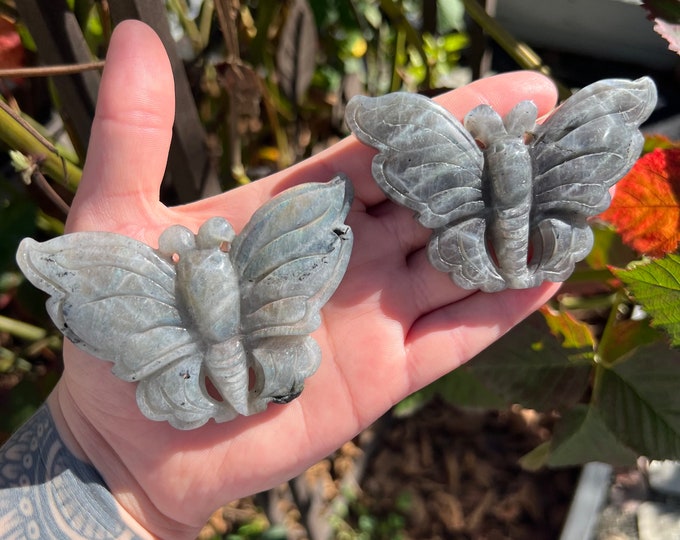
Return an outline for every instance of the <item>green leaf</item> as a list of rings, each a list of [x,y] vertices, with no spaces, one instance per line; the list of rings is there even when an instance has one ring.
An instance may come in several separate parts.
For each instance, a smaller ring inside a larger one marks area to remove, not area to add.
[[[607,426],[596,408],[585,404],[580,404],[567,412],[557,424],[550,447],[550,453],[547,460],[547,465],[554,467],[561,467],[579,465],[592,461],[601,461],[617,466],[627,466],[635,463],[637,454],[623,443]]]
[[[19,241],[26,236],[30,236],[35,233],[36,227],[37,206],[29,197],[24,190],[17,189],[14,185],[4,178],[0,178],[0,236],[3,240],[0,244],[0,271],[16,268],[14,257]]]
[[[507,403],[497,394],[489,390],[472,371],[464,367],[462,367],[442,377],[424,389],[431,396],[437,394],[450,403],[459,406],[490,408],[499,408],[504,407]]]
[[[680,373],[680,352],[669,348],[663,343],[657,342],[650,345],[638,347],[610,369],[601,367],[601,376],[595,391],[597,397],[595,403],[603,419],[613,433],[625,444],[641,455],[645,455],[651,459],[680,459],[680,393],[678,389],[678,380]]]
[[[600,270],[606,269],[610,266],[624,266],[638,257],[633,251],[623,243],[620,236],[612,227],[602,224],[595,223],[591,228],[594,234],[594,243],[593,247],[585,260],[589,267],[593,269]]]
[[[437,0],[437,30],[439,34],[444,34],[452,30],[461,31],[465,30],[465,20],[464,22],[465,11],[461,2],[446,0]]]
[[[674,346],[680,345],[680,255],[672,254],[644,264],[635,264],[624,270],[617,269],[613,270],[616,276],[620,278],[630,290],[635,298],[650,315],[653,319],[651,325],[660,327],[667,331]]]
[[[504,408],[507,404],[505,400],[485,387],[476,376],[463,366],[447,374],[420,390],[410,395],[395,406],[393,413],[397,416],[408,416],[436,396],[440,397],[450,403],[460,407],[476,407],[492,409]]]
[[[477,376],[484,386],[497,393],[509,402],[539,410],[546,410],[571,406],[580,400],[588,386],[592,365],[587,358],[587,349],[565,349],[551,332],[544,318],[540,313],[536,313],[477,356],[466,367]]]
[[[613,335],[617,338],[603,340],[598,348],[598,354],[604,364],[611,366],[638,346],[650,344],[665,338],[660,331],[651,327],[649,318],[645,318],[641,320],[626,320],[614,322]]]
[[[550,453],[550,447],[551,441],[547,441],[542,443],[528,453],[521,457],[518,461],[519,465],[524,469],[530,471],[537,471],[546,466]]]

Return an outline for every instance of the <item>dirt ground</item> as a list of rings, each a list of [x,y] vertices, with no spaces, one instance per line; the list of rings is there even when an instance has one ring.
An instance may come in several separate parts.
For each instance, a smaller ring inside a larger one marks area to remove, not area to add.
[[[559,536],[578,477],[578,469],[525,471],[518,464],[518,459],[548,437],[551,419],[531,411],[516,409],[501,412],[461,410],[441,400],[435,400],[407,417],[387,416],[329,458],[311,468],[304,476],[265,495],[233,503],[216,513],[200,537],[206,539],[238,530],[240,525],[255,518],[275,524],[281,532],[281,538],[322,540],[334,539],[553,540]]]

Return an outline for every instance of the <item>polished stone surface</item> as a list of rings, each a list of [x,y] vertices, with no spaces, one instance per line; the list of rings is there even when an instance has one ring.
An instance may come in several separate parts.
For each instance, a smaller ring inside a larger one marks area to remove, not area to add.
[[[610,204],[609,189],[631,168],[640,154],[644,142],[638,126],[650,115],[656,104],[656,89],[652,79],[644,77],[634,81],[615,79],[601,80],[575,93],[540,124],[536,124],[537,109],[531,101],[520,102],[503,119],[489,105],[480,105],[468,113],[462,125],[453,115],[430,99],[415,94],[395,93],[375,98],[355,96],[348,105],[345,118],[352,132],[364,143],[379,150],[372,163],[373,178],[390,199],[415,211],[418,222],[434,230],[427,251],[432,266],[448,274],[459,287],[489,292],[538,286],[544,281],[563,281],[573,272],[574,264],[585,257],[592,247],[593,237],[586,219],[604,211]]]
[[[47,301],[48,312],[59,329],[77,346],[93,355],[114,363],[113,372],[121,379],[137,383],[137,402],[144,415],[153,420],[166,420],[179,429],[197,428],[212,418],[219,422],[263,411],[270,402],[285,403],[300,395],[306,378],[316,372],[322,353],[310,334],[321,324],[320,310],[338,286],[348,265],[353,239],[351,228],[344,224],[352,200],[352,184],[342,176],[327,183],[309,183],[286,190],[259,209],[238,236],[227,221],[219,216],[206,221],[195,235],[180,224],[169,227],[160,236],[158,250],[123,235],[105,232],[75,232],[41,243],[24,238],[17,253],[17,261],[29,281],[52,296]],[[210,385],[220,396],[211,396]]]

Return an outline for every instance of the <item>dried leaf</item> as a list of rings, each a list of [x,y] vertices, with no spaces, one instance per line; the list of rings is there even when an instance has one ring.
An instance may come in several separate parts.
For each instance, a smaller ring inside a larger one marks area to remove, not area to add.
[[[276,58],[277,73],[280,86],[287,97],[295,103],[300,104],[311,81],[316,65],[317,39],[316,25],[313,14],[307,0],[293,0],[288,12],[281,31]]]
[[[613,270],[616,276],[620,278],[632,292],[636,299],[652,317],[652,326],[660,327],[667,331],[671,338],[673,345],[680,346],[680,255],[668,255],[667,257],[645,264],[637,264],[625,270]]]
[[[601,214],[600,218],[612,224],[617,230],[625,242],[638,252],[656,257],[675,251],[680,241],[680,149],[658,149],[641,157],[630,172],[618,183],[614,198],[609,209]]]
[[[592,354],[594,347],[594,339],[589,327],[584,323],[577,320],[568,313],[556,311],[544,306],[541,311],[553,335],[562,337],[562,347],[570,349],[578,349],[588,358],[592,358]]]

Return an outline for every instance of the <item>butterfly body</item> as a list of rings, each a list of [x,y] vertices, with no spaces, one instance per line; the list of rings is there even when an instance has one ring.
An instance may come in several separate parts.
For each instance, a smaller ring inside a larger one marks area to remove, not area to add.
[[[500,279],[512,287],[525,282],[530,274],[528,266],[528,244],[526,240],[529,234],[532,193],[532,171],[531,156],[525,138],[535,127],[536,109],[532,102],[521,102],[508,115],[505,121],[489,105],[481,105],[471,111],[464,120],[464,126],[471,134],[480,147],[483,157],[482,189],[486,207],[489,214],[486,220],[486,235]]]
[[[166,420],[179,429],[197,428],[212,418],[221,422],[262,411],[271,402],[286,403],[301,393],[305,379],[317,370],[322,352],[310,334],[321,324],[320,310],[338,286],[348,262],[352,244],[352,231],[343,223],[352,198],[351,184],[340,176],[327,184],[307,184],[289,189],[259,209],[239,235],[220,217],[207,220],[195,234],[179,224],[169,227],[160,236],[158,249],[117,234],[102,232],[71,233],[42,243],[24,238],[16,255],[19,266],[33,284],[50,294],[47,304],[49,314],[65,336],[86,352],[114,363],[113,373],[123,380],[137,382],[137,404],[144,415],[153,420]]]
[[[584,258],[592,247],[593,237],[586,220],[606,209],[610,202],[609,189],[630,169],[641,152],[643,140],[638,127],[651,114],[656,102],[656,89],[651,79],[644,77],[635,81],[612,79],[599,81],[574,94],[541,124],[536,124],[537,107],[529,101],[520,102],[503,118],[486,104],[472,109],[462,124],[437,103],[416,94],[398,93],[372,98],[357,95],[349,102],[346,113],[347,124],[359,140],[379,150],[372,163],[373,178],[391,200],[414,210],[419,223],[434,230],[426,251],[433,266],[449,274],[458,287],[493,292],[508,288],[534,287],[545,281],[562,281],[570,275],[576,262]]]

